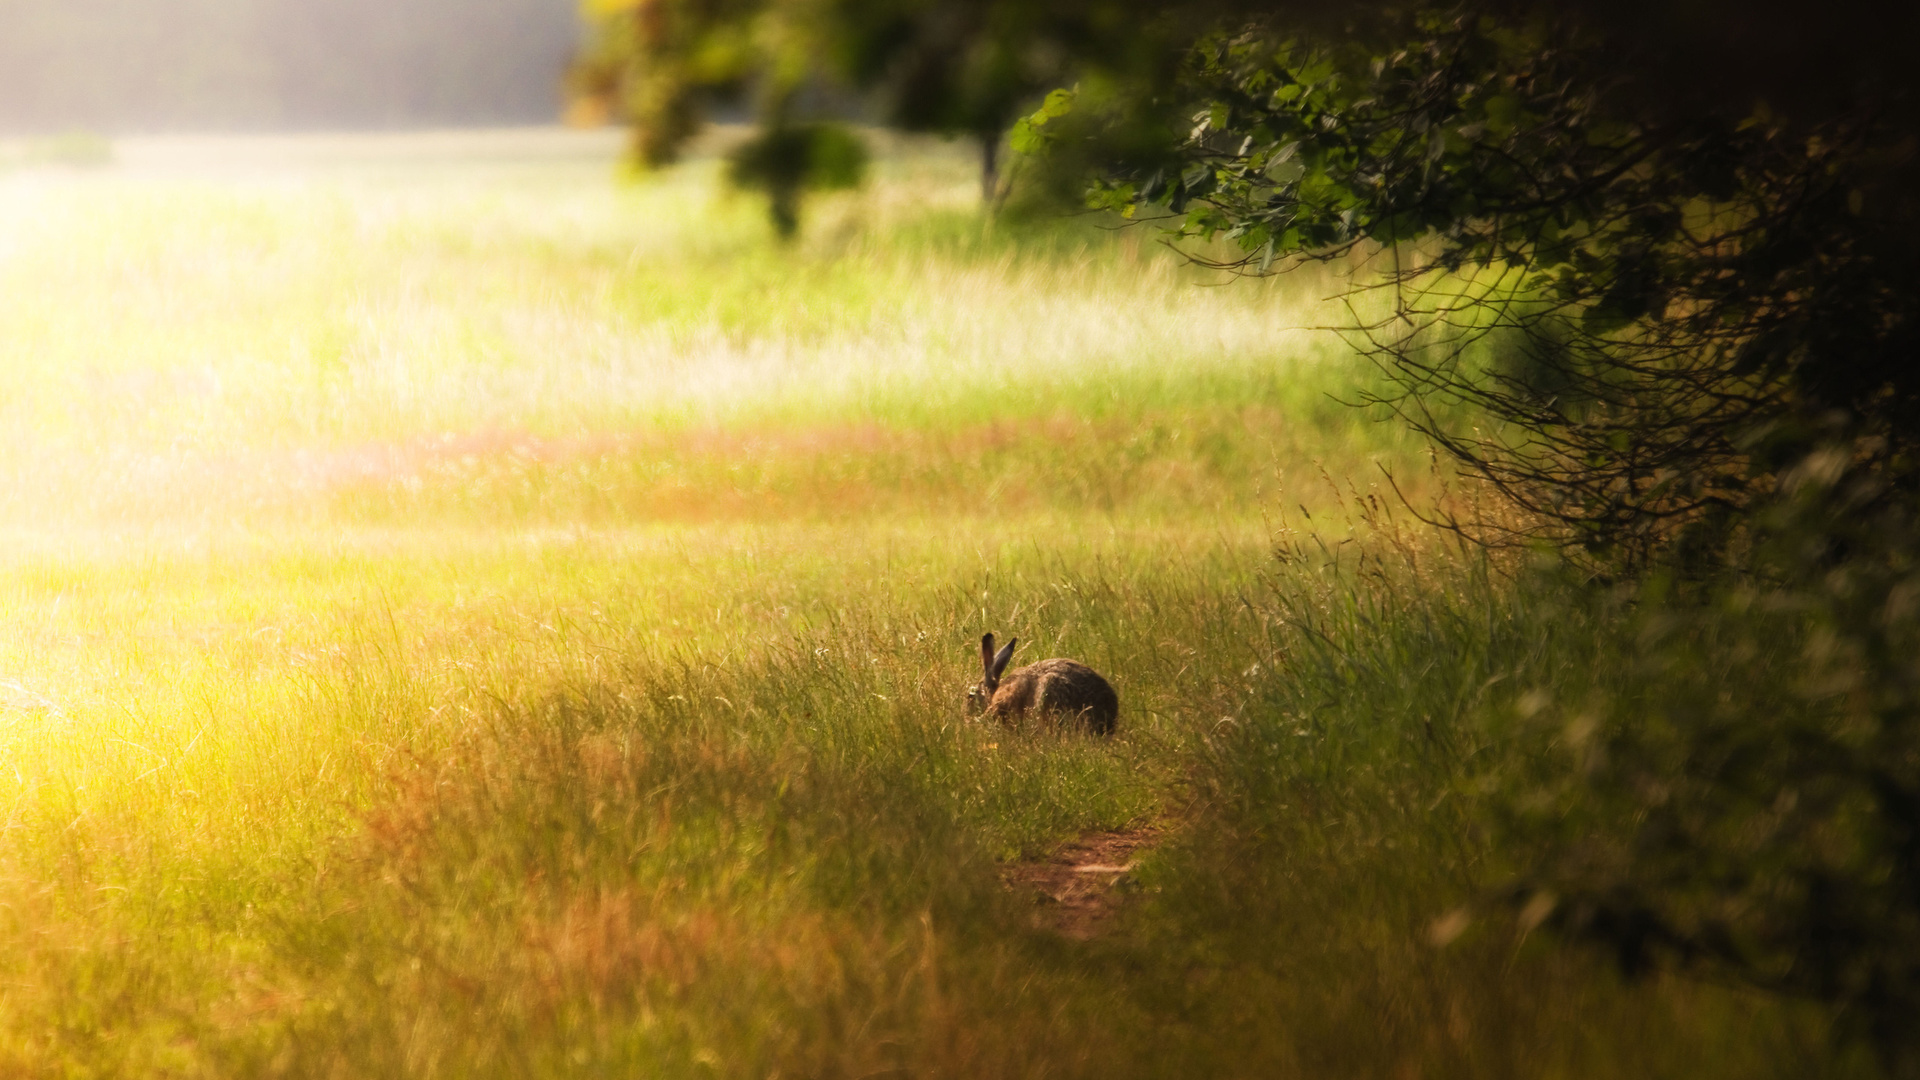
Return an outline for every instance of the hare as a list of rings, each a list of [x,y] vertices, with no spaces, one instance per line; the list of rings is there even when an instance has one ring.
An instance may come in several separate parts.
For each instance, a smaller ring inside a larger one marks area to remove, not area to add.
[[[1017,723],[1031,710],[1060,721],[1067,720],[1082,723],[1093,733],[1110,736],[1115,729],[1119,705],[1116,692],[1102,676],[1077,660],[1052,658],[1017,669],[1002,677],[1019,639],[1012,639],[996,654],[991,632],[980,639],[985,678],[968,692],[969,711],[992,715],[1003,723]]]

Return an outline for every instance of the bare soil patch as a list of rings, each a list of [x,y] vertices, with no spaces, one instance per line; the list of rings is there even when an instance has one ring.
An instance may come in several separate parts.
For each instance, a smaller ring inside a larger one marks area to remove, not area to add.
[[[1127,830],[1088,833],[1064,845],[1045,858],[1008,864],[1000,873],[1007,888],[1032,902],[1031,922],[1036,929],[1049,930],[1075,940],[1090,940],[1105,932],[1135,883],[1133,873],[1138,854],[1153,846],[1164,833],[1157,825]]]

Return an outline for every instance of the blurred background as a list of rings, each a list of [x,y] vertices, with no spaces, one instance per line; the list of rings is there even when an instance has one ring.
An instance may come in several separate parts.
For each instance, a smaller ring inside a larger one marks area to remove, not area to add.
[[[168,0],[9,0],[0,4],[0,134],[35,135],[81,130],[108,136],[193,131],[322,130],[513,124],[552,121],[560,112],[562,74],[579,41],[579,12],[572,0]]]

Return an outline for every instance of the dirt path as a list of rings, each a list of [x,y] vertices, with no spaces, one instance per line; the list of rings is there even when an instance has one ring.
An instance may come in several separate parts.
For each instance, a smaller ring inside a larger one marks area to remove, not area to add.
[[[1051,930],[1074,940],[1089,940],[1104,933],[1134,882],[1132,872],[1137,854],[1154,845],[1164,833],[1160,827],[1150,826],[1130,830],[1089,833],[1065,845],[1044,859],[1014,863],[1002,868],[1002,879],[1008,889],[1032,899],[1031,921],[1037,929]]]

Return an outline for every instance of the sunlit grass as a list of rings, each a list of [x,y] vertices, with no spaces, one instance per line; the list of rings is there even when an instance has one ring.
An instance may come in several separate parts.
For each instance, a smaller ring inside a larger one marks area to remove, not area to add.
[[[807,243],[790,251],[771,245],[754,202],[716,194],[709,165],[637,186],[615,187],[609,163],[557,165],[508,182],[458,159],[412,172],[242,173],[238,180],[174,169],[6,180],[0,355],[13,382],[0,417],[10,445],[7,493],[21,513],[231,517],[306,481],[323,484],[380,454],[419,457],[444,436],[591,441],[586,456],[622,453],[632,438],[703,429],[792,431],[867,425],[918,431],[1024,421],[1113,419],[1127,425],[1167,410],[1259,405],[1283,414],[1270,429],[1329,423],[1328,382],[1312,371],[1338,354],[1336,342],[1304,329],[1330,314],[1310,282],[1216,289],[1137,232],[1113,237],[1092,225],[1062,226],[1040,240],[1020,240],[979,221],[961,189],[930,206],[889,186],[822,205]],[[1312,435],[1315,451],[1352,458],[1393,437],[1376,435],[1348,448]]]
[[[1623,987],[1595,960],[1483,926],[1443,951],[1427,929],[1493,871],[1473,791],[1455,789],[1480,716],[1544,661],[1545,621],[1481,562],[1393,519],[1379,470],[1432,498],[1424,457],[1403,432],[1342,404],[1370,374],[1311,325],[1335,318],[1334,281],[1305,275],[1222,287],[1138,233],[1075,220],[1019,231],[978,218],[966,155],[923,143],[890,148],[872,187],[815,205],[801,245],[777,248],[754,202],[717,192],[710,158],[640,183],[618,184],[608,137],[509,136],[128,143],[109,170],[0,176],[0,502],[10,556],[0,566],[0,1070],[14,1076],[1748,1075],[1815,1062],[1821,1017],[1695,986]],[[1080,944],[1040,932],[997,868],[1090,829],[1165,828],[1116,935]],[[1109,673],[1124,702],[1112,742],[969,724],[960,706],[983,630],[1022,637],[1022,659],[1074,655]]]

